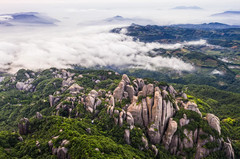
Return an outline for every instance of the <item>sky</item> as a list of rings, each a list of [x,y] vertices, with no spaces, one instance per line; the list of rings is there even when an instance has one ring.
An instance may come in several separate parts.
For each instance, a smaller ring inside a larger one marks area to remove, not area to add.
[[[38,70],[39,69],[45,69],[51,67],[66,68],[73,64],[77,64],[85,67],[104,66],[133,67],[142,68],[150,70],[158,70],[162,68],[169,68],[181,71],[194,71],[194,66],[179,59],[175,58],[164,58],[160,56],[153,58],[146,56],[148,52],[155,48],[161,48],[174,49],[183,47],[185,45],[207,45],[206,42],[200,39],[196,42],[187,42],[168,45],[156,43],[142,43],[134,40],[123,33],[119,34],[109,33],[112,28],[127,26],[132,22],[144,25],[151,24],[164,25],[190,23],[220,22],[240,25],[239,17],[210,17],[213,14],[230,10],[240,10],[240,0],[156,0],[75,0],[0,0],[0,16],[8,13],[31,12],[38,12],[42,15],[50,17],[60,21],[54,26],[29,26],[26,24],[9,27],[1,27],[0,32],[1,36],[0,41],[0,71],[7,71],[14,74],[18,69],[22,68]],[[117,15],[133,20],[133,21],[122,24],[117,24],[107,23],[106,19]],[[198,6],[203,9],[197,10],[177,10],[171,9],[177,6]]]

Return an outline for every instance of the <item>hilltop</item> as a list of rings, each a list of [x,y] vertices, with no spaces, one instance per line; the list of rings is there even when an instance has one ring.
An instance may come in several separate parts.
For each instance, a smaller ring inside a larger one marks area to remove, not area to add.
[[[165,158],[179,158],[183,157],[192,158],[219,158],[223,156],[227,158],[234,158],[238,153],[234,154],[233,145],[237,153],[239,149],[239,138],[237,134],[237,130],[230,130],[236,126],[227,123],[227,120],[237,123],[237,118],[230,114],[226,118],[222,119],[213,114],[217,101],[212,100],[217,96],[213,97],[206,94],[202,93],[192,86],[190,86],[188,92],[196,95],[196,97],[184,93],[185,88],[180,85],[176,85],[176,90],[172,85],[150,79],[144,79],[132,77],[128,77],[126,74],[122,75],[112,71],[102,70],[90,70],[86,69],[76,70],[69,69],[67,70],[52,68],[47,70],[36,72],[29,70],[19,70],[17,74],[13,76],[6,75],[1,85],[1,107],[0,112],[1,116],[0,120],[1,130],[0,135],[2,158],[78,158]],[[232,98],[239,98],[239,94],[232,94]],[[210,97],[203,101],[197,97]],[[222,112],[215,112],[220,115]],[[236,135],[229,134],[229,131]],[[231,140],[232,137],[235,141]]]

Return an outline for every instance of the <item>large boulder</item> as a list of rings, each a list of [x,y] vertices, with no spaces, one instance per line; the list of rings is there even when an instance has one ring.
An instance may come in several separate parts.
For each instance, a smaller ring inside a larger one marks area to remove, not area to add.
[[[208,122],[209,125],[219,133],[219,135],[221,135],[221,131],[220,122],[219,118],[213,114],[208,113],[206,116],[206,118]]]
[[[129,97],[132,102],[133,98],[133,97],[135,93],[133,86],[127,85],[126,88],[126,92],[127,92]]]
[[[29,127],[30,123],[28,119],[29,118],[22,118],[19,123],[18,126],[20,136],[21,135],[27,135],[29,132]]]
[[[128,92],[132,90],[124,91],[126,90],[126,86],[130,84],[130,81],[127,75],[125,74],[123,74],[122,79],[117,88],[114,90],[113,95],[115,99],[119,101],[122,100],[123,96],[124,98],[124,94],[126,97],[126,93],[128,93],[127,95],[131,94],[132,93],[134,92]]]
[[[227,158],[230,159],[235,159],[234,150],[232,147],[231,141],[228,139],[227,138],[227,142],[224,142],[223,148]]]
[[[60,159],[67,159],[71,157],[68,157],[68,149],[64,147],[60,147],[62,148],[58,148],[57,151],[57,158]]]
[[[75,83],[71,85],[68,89],[70,92],[68,93],[75,95],[79,94],[81,90],[82,91],[84,88]]]
[[[37,120],[38,119],[42,119],[43,117],[41,113],[37,112],[36,115]]]
[[[179,123],[181,127],[186,125],[189,124],[190,120],[188,119],[187,118],[186,114],[183,114],[183,119],[182,117],[179,121]]]
[[[125,129],[124,138],[126,143],[129,145],[131,144],[130,139],[130,130],[129,129]]]
[[[172,138],[174,134],[177,130],[177,122],[175,121],[171,118],[169,120],[168,127],[163,138],[163,144],[164,144],[166,149],[169,149],[169,146],[171,142]]]
[[[93,113],[96,108],[95,102],[96,104],[96,99],[98,96],[98,92],[94,90],[91,90],[91,91],[88,95],[85,100],[86,100],[85,106],[86,104],[86,110],[92,113]]]

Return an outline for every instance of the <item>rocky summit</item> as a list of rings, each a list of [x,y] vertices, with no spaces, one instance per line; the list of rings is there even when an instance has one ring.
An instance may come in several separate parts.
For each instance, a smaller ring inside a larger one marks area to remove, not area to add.
[[[6,107],[16,111],[15,119],[11,113],[9,123],[4,126],[8,129],[13,128],[11,133],[1,132],[0,136],[7,136],[7,140],[1,150],[4,157],[23,158],[56,158],[60,159],[83,158],[192,158],[197,159],[221,156],[224,158],[235,159],[235,153],[232,144],[232,140],[222,132],[221,123],[220,119],[212,113],[202,112],[203,108],[198,106],[194,98],[166,83],[145,79],[129,77],[125,74],[121,75],[113,71],[87,70],[64,70],[52,68],[41,72],[35,72],[28,70],[20,70],[16,75],[4,78],[1,87],[1,91],[12,93],[11,100],[8,100],[8,96],[3,96],[7,103],[1,102]]]

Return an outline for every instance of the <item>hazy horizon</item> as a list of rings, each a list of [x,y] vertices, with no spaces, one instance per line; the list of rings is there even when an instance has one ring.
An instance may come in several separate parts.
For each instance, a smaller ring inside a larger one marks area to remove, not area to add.
[[[240,25],[238,20],[239,16],[235,17],[213,17],[210,15],[230,10],[237,10],[240,3],[232,0],[228,1],[200,1],[198,0],[193,2],[188,0],[177,2],[173,0],[165,0],[160,2],[155,0],[146,1],[142,0],[138,1],[108,1],[110,0],[100,1],[95,0],[87,1],[74,1],[54,0],[50,2],[45,0],[38,1],[22,0],[16,2],[12,0],[6,2],[1,0],[0,13],[2,15],[11,13],[28,12],[38,12],[42,15],[59,20],[55,26],[32,26],[28,23],[24,23],[16,26],[6,27],[1,26],[0,55],[4,58],[0,61],[1,71],[6,70],[14,72],[21,68],[34,69],[41,69],[51,67],[66,67],[72,64],[79,64],[87,67],[91,66],[124,65],[128,66],[135,61],[137,67],[152,70],[167,67],[179,70],[190,71],[194,70],[193,66],[176,58],[150,58],[145,54],[155,48],[174,47],[180,48],[187,43],[183,44],[172,44],[171,46],[163,44],[141,43],[123,34],[114,34],[109,32],[112,28],[130,25],[132,22],[143,25],[163,25],[192,23],[194,24],[214,22],[218,22],[237,25]],[[111,18],[118,15],[130,20],[118,23],[107,22],[106,19]],[[177,6],[197,6],[202,9],[172,9]],[[117,59],[119,54],[121,57],[113,63],[112,58]],[[199,44],[205,43],[200,40]],[[127,57],[128,54],[131,58]]]

